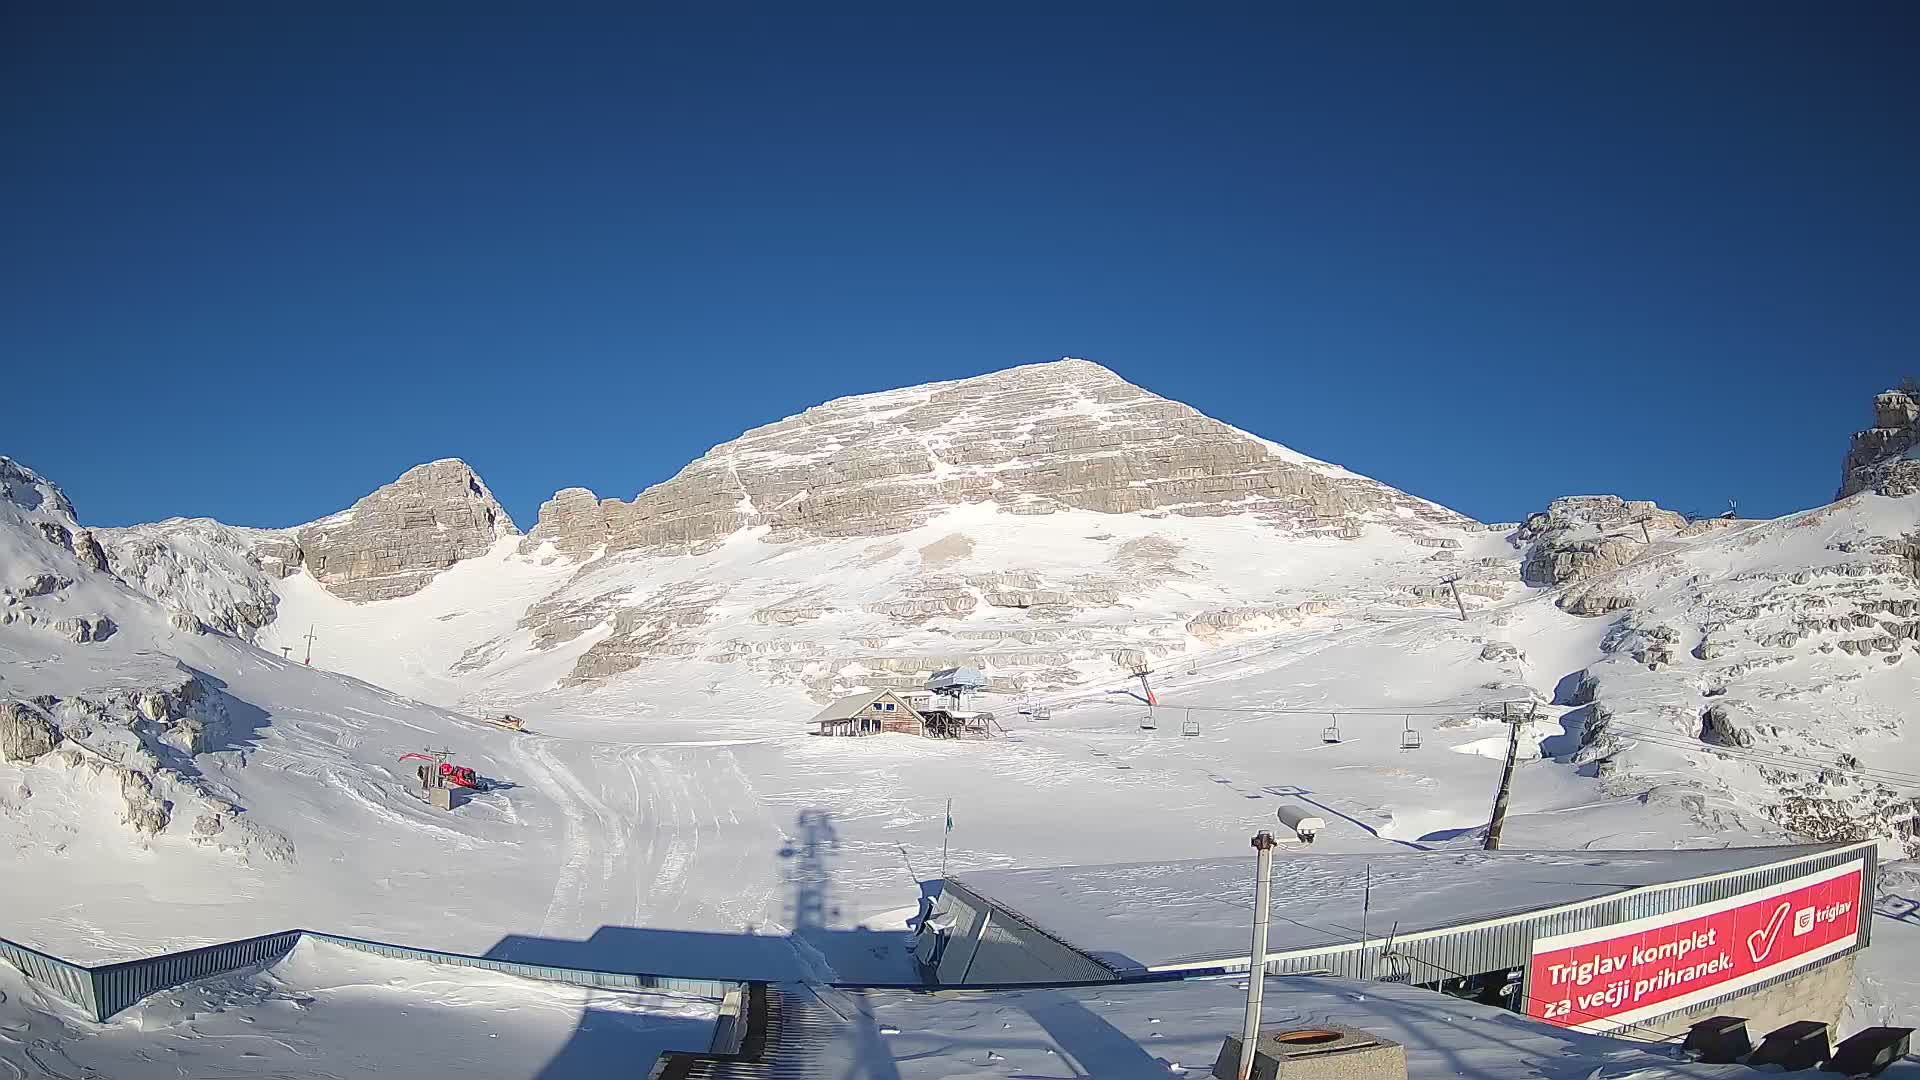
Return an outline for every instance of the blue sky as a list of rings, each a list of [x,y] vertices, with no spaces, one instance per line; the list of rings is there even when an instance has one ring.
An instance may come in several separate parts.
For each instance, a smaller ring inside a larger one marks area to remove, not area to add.
[[[89,523],[118,524],[176,514],[285,526],[335,511],[417,462],[450,455],[470,460],[525,527],[552,490],[576,484],[626,498],[740,431],[834,397],[1076,354],[1242,427],[1489,520],[1514,519],[1559,494],[1606,490],[1691,510],[1776,514],[1826,501],[1872,393],[1920,369],[1920,141],[1914,137],[1920,19],[1910,5],[1619,5],[1609,14],[1478,4],[1442,16],[1382,4],[1346,18],[1315,10],[1115,17],[473,17],[125,17],[6,14],[0,40],[0,343],[7,410],[0,447],[64,485]]]

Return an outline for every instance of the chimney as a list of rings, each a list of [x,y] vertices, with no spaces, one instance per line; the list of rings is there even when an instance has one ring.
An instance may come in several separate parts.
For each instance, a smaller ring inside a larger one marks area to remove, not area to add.
[[[1404,1048],[1398,1042],[1364,1031],[1330,1024],[1310,1029],[1269,1029],[1261,1031],[1255,1050],[1251,1075],[1254,1080],[1407,1080],[1407,1069]],[[1238,1034],[1227,1037],[1211,1073],[1217,1080],[1236,1080],[1243,1042]]]

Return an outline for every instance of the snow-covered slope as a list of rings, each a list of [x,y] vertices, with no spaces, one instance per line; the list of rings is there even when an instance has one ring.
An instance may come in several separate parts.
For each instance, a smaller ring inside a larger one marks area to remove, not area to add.
[[[713,754],[682,772],[639,760],[631,749],[512,735],[345,675],[304,666],[168,610],[102,568],[57,488],[12,462],[0,458],[0,562],[6,574],[0,642],[0,839],[9,856],[8,934],[87,962],[303,924],[484,952],[509,932],[588,933],[607,922],[633,922],[650,885],[617,855],[653,842],[636,834],[643,807],[607,808],[594,793],[604,778],[616,778],[631,793],[654,771],[672,774],[646,791],[694,783],[708,799],[727,800],[732,768]],[[447,815],[421,802],[406,752],[450,748],[458,761],[504,783]],[[780,835],[769,828],[750,847],[704,859],[698,871],[748,891],[751,917],[722,920],[731,927],[760,916],[752,884],[775,874],[732,864],[762,861]],[[651,912],[671,924],[676,911],[663,900]],[[689,821],[689,840],[711,824]],[[680,923],[713,917],[704,907]]]
[[[1634,562],[1587,582],[1582,594],[1630,604],[1613,623],[1578,695],[1590,714],[1578,761],[1594,763],[1610,787],[1621,788],[1666,775],[1683,775],[1706,794],[1753,805],[1800,835],[1821,839],[1888,836],[1914,855],[1920,749],[1911,727],[1920,690],[1920,591],[1906,538],[1920,529],[1920,499],[1862,493],[1824,508],[1769,522],[1742,522],[1693,540],[1659,542]]]
[[[475,951],[666,970],[723,954],[745,974],[903,975],[904,955],[852,927],[897,928],[925,880],[955,869],[1236,854],[1283,800],[1310,799],[1334,822],[1320,851],[1472,845],[1485,825],[1509,730],[1500,713],[1526,716],[1507,847],[1671,847],[1794,838],[1885,837],[1890,855],[1905,848],[1915,763],[1897,737],[1911,716],[1912,643],[1880,624],[1913,619],[1910,557],[1919,497],[1871,492],[1779,522],[1700,522],[1606,496],[1564,501],[1517,527],[1487,527],[1156,399],[1093,365],[1074,362],[836,402],[744,436],[628,504],[561,494],[523,539],[461,462],[439,461],[355,511],[281,534],[178,521],[109,532],[98,554],[50,484],[13,480],[0,528],[14,616],[0,631],[0,693],[65,737],[64,750],[0,767],[0,837],[38,877],[12,907],[22,936],[91,957],[298,924]],[[857,687],[908,686],[955,662],[984,668],[1004,736],[983,742],[809,738],[804,723],[825,697]],[[506,786],[447,815],[416,801],[400,753],[441,746]],[[339,578],[316,551],[380,552],[385,529],[410,530],[407,560]],[[265,587],[276,615],[249,641],[236,611]],[[470,718],[503,709],[526,718],[533,734],[509,735]],[[1131,672],[1145,665],[1161,702],[1150,717]],[[779,511],[802,492],[843,516]],[[1830,763],[1835,776],[1818,797],[1798,785]],[[75,885],[121,901],[67,902]]]

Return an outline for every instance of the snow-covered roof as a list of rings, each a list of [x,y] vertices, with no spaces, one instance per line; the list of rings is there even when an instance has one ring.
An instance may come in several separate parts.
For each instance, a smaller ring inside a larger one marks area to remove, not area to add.
[[[832,720],[848,720],[858,717],[867,706],[880,698],[892,698],[904,708],[912,707],[891,690],[877,690],[846,696],[836,700],[814,716],[811,722],[816,723]]]
[[[1365,930],[1373,937],[1454,927],[1607,896],[1635,888],[1712,876],[1836,850],[1830,844],[1697,850],[1560,852],[1408,852],[1323,855],[1284,846],[1276,853],[1269,949],[1276,953],[1351,943]],[[1255,858],[1243,858],[985,871],[954,878],[955,884],[1110,966],[1158,969],[1248,956]]]
[[[841,991],[778,987],[789,1026],[769,1041],[769,1061],[797,1066],[811,1077],[884,1076],[910,1080],[968,1076],[1196,1077],[1208,1075],[1225,1036],[1241,1027],[1246,997],[1244,980],[1224,979],[1075,988],[981,991]],[[1582,1080],[1603,1071],[1642,1080],[1751,1076],[1744,1066],[1693,1065],[1648,1042],[1566,1031],[1496,1008],[1395,984],[1297,976],[1267,978],[1264,990],[1263,1028],[1344,1025],[1395,1040],[1404,1046],[1409,1077],[1470,1076],[1486,1080]],[[697,1074],[720,1078],[768,1076],[766,1064],[716,1063]]]
[[[925,688],[929,690],[959,687],[974,689],[982,688],[987,685],[987,678],[975,668],[967,666],[960,666],[935,671],[925,682]]]

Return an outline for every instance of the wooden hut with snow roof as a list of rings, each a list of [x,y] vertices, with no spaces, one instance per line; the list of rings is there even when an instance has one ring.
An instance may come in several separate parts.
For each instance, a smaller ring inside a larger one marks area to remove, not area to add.
[[[815,716],[811,722],[816,726],[816,734],[826,736],[865,736],[888,732],[917,735],[925,735],[925,719],[906,699],[892,691],[880,690],[860,693],[838,699]]]

